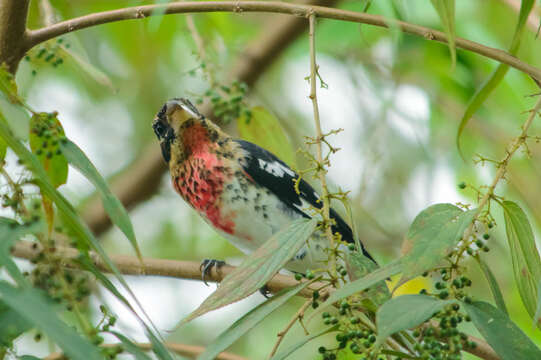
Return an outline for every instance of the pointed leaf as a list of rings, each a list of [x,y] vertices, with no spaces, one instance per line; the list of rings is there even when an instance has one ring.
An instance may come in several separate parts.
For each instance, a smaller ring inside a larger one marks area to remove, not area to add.
[[[254,143],[268,150],[276,155],[287,164],[291,167],[295,167],[295,153],[291,144],[278,119],[263,107],[255,107],[251,109],[251,117],[244,114],[237,119],[237,128],[241,138]]]
[[[462,151],[460,145],[461,136],[467,124],[473,115],[481,106],[496,87],[498,86],[505,76],[510,66],[504,64],[500,64],[497,68],[476,92],[471,99],[460,122],[456,137],[457,148],[462,157]],[[534,5],[534,0],[522,0],[520,9],[518,22],[513,37],[511,45],[508,52],[513,55],[515,55],[519,48],[523,32],[529,15]]]
[[[431,0],[432,4],[436,10],[440,18],[448,39],[448,44],[451,55],[452,63],[452,67],[454,68],[456,64],[456,51],[455,40],[456,36],[455,23],[455,0]]]
[[[502,205],[504,212],[504,216],[506,227],[506,232],[511,254],[515,280],[522,300],[529,315],[533,318],[536,311],[538,289],[537,288],[541,275],[541,260],[535,241],[531,226],[525,213],[516,203],[509,201],[502,201]]]
[[[209,296],[200,306],[185,319],[181,323],[185,323],[212,310],[219,308],[244,298],[250,295],[262,287],[298,252],[315,230],[317,223],[317,219],[300,219],[291,222],[289,226],[275,234],[245,260],[232,272],[225,277],[216,291]]]
[[[305,337],[285,350],[273,356],[270,360],[283,360],[306,344],[314,339],[329,333],[334,332],[339,330],[339,324],[332,327],[321,331],[311,335]]]
[[[68,139],[65,139],[59,143],[62,150],[68,162],[82,173],[96,188],[101,197],[104,208],[114,224],[123,232],[130,242],[140,260],[142,259],[131,221],[126,210],[118,198],[110,190],[105,180],[100,174],[88,158],[78,146]]]
[[[536,314],[535,312],[534,319],[534,323],[538,326],[536,327],[541,328],[541,278],[538,284],[537,304]]]
[[[410,249],[402,259],[402,263],[404,267],[403,278],[412,278],[437,265],[456,245],[461,239],[465,230],[473,221],[475,210],[463,211],[459,208],[451,204],[435,204],[422,211],[414,220],[407,234],[406,239],[407,245]]]
[[[32,324],[0,300],[0,324],[3,324],[0,327],[0,348],[4,347],[8,348],[12,346],[12,341],[24,332],[32,328]]]
[[[135,359],[136,360],[151,360],[150,356],[149,356],[134,343],[128,338],[122,334],[114,331],[109,332],[119,339],[123,345],[125,352],[127,352],[133,355]]]
[[[10,103],[22,105],[24,100],[18,95],[17,86],[13,74],[9,72],[7,65],[3,62],[0,66],[0,93],[2,93]]]
[[[376,316],[377,332],[378,332],[376,344],[381,344],[391,335],[397,332],[415,327],[421,324],[448,305],[457,302],[453,300],[442,301],[426,295],[404,295],[392,299],[383,304],[378,310]]]
[[[497,280],[486,262],[482,260],[479,256],[474,256],[484,274],[486,278],[495,301],[496,305],[504,314],[508,315],[508,313],[502,293],[498,284]]]
[[[22,225],[11,219],[0,217],[0,269],[3,265],[11,278],[21,287],[30,286],[30,284],[20,271],[11,256],[10,248],[15,242],[25,235],[31,233],[36,233],[43,229],[43,224],[38,222],[30,225]]]
[[[73,359],[98,360],[104,359],[99,350],[90,343],[57,317],[53,308],[41,292],[31,288],[23,289],[17,289],[5,282],[0,282],[0,295],[3,302],[27,321],[38,327],[60,346],[66,355]]]
[[[346,284],[332,293],[326,301],[320,305],[318,309],[311,315],[315,318],[315,314],[322,312],[327,307],[345,298],[358,293],[402,271],[402,263],[398,260],[393,262],[392,262],[359,279]]]
[[[66,183],[68,174],[68,163],[65,157],[61,152],[59,145],[61,139],[65,137],[63,128],[61,124],[54,113],[40,113],[33,115],[30,121],[30,132],[29,139],[30,147],[32,151],[40,161],[47,174],[52,185],[57,188],[61,185]]]
[[[503,360],[532,359],[541,359],[541,350],[502,312],[488,303],[479,301],[471,304],[464,303],[463,305],[476,327],[489,344]]]
[[[217,339],[210,345],[206,348],[204,353],[197,358],[199,360],[211,360],[216,358],[220,352],[226,349],[238,339],[245,334],[275,310],[281,306],[311,283],[312,282],[304,282],[293,287],[285,289],[277,293],[247,313],[219,335]]]

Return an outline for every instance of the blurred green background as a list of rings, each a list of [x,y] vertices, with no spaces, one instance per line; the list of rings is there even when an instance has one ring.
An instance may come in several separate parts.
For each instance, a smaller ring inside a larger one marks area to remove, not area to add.
[[[329,20],[319,20],[316,31],[319,71],[328,88],[318,90],[324,131],[340,128],[345,130],[330,140],[341,149],[332,159],[328,176],[334,187],[349,191],[359,235],[372,254],[383,264],[399,256],[402,239],[415,215],[433,202],[476,203],[476,193],[457,189],[457,184],[462,181],[477,187],[489,184],[495,172],[494,164],[473,164],[477,154],[496,160],[504,156],[507,143],[518,134],[539,88],[525,75],[511,68],[500,87],[491,95],[466,128],[462,141],[466,161],[461,160],[454,141],[458,125],[469,100],[498,63],[470,52],[458,50],[456,68],[452,67],[447,45],[381,28]],[[113,179],[139,161],[157,142],[149,124],[164,102],[171,97],[200,97],[209,87],[184,15],[168,15],[101,25],[61,37],[69,49],[88,64],[83,67],[66,62],[55,67],[49,63],[32,59],[22,62],[17,75],[18,85],[31,106],[42,111],[58,110],[67,135],[87,153],[101,173]],[[223,259],[234,265],[243,255],[211,230],[174,192],[165,172],[158,192],[130,211],[143,256],[198,261],[207,258]],[[290,44],[251,88],[246,101],[250,106],[263,106],[278,117],[294,148],[304,148],[303,136],[314,134],[307,76],[309,72],[308,41],[306,33]],[[210,13],[192,15],[205,47],[207,64],[211,65],[218,83],[228,84],[230,71],[247,54],[243,51],[286,15]],[[131,285],[160,329],[170,330],[212,291],[200,282],[168,279],[128,277]],[[500,50],[509,47],[518,16],[510,0],[456,1],[456,35]],[[538,236],[541,223],[541,146],[533,140],[528,142],[531,155],[522,152],[513,159],[507,179],[498,188],[496,193],[519,203],[526,210]],[[533,329],[514,284],[510,259],[504,234],[501,209],[492,209],[498,225],[489,244],[491,251],[485,255],[502,288],[511,316],[526,333],[541,345],[541,331]],[[257,294],[241,302],[209,314],[177,330],[164,333],[168,340],[201,346],[209,343],[238,317],[264,299]],[[274,314],[231,347],[231,351],[257,360],[269,354],[278,333],[303,301],[297,298],[281,311]],[[441,30],[440,20],[429,0],[407,1],[374,0],[368,12]],[[154,3],[150,1],[93,0],[50,0],[57,19],[67,19],[98,11]],[[97,289],[89,311],[98,317],[97,305],[104,300],[120,315],[120,327],[137,340],[145,339],[137,324],[111,297]],[[537,27],[534,21],[526,29],[518,57],[530,64],[541,68],[541,42],[536,36]],[[72,170],[67,184],[60,189],[81,206],[92,193],[92,186]],[[110,253],[132,254],[130,247],[118,230],[111,230],[101,235]],[[489,289],[473,260],[469,270],[475,296],[492,302]],[[38,1],[32,1],[29,22],[32,28],[42,27],[43,16]],[[47,354],[47,345],[33,343],[30,337],[18,340],[19,347],[35,347],[36,354]],[[309,344],[298,352],[295,358],[316,358],[316,344]],[[362,12],[364,1],[342,1],[336,6]],[[281,346],[289,345],[304,334],[297,324]],[[530,131],[531,136],[541,135],[541,127],[536,120]],[[301,170],[306,163],[300,154],[296,161]],[[234,124],[230,124],[227,131],[236,132]],[[537,7],[532,17],[539,20]]]

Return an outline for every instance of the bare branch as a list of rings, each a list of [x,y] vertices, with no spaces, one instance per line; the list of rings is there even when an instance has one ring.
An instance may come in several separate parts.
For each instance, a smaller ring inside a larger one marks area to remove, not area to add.
[[[110,259],[117,267],[122,274],[129,275],[151,275],[195,280],[202,281],[202,276],[200,263],[195,262],[148,258],[143,258],[143,266],[140,262],[137,257],[120,255],[109,255]],[[41,244],[25,241],[18,241],[12,249],[12,255],[16,257],[31,260],[35,258],[42,250]],[[298,285],[299,282],[291,276],[277,274],[267,283],[267,287],[273,294],[283,289]],[[54,252],[66,260],[65,266],[76,267],[76,265],[69,261],[78,257],[79,253],[77,249],[69,247],[56,246]],[[226,265],[217,270],[213,267],[210,273],[205,277],[206,281],[213,282],[221,282],[225,276],[236,268],[232,266]],[[320,283],[313,283],[298,294],[302,297],[311,297],[314,290],[319,288],[325,284]],[[96,267],[100,270],[104,272],[110,273],[110,269],[106,265],[96,254],[90,253]]]
[[[183,2],[132,7],[90,14],[58,23],[48,27],[29,32],[29,48],[49,39],[74,31],[98,25],[117,21],[139,19],[159,14],[193,13],[206,12],[256,12],[279,13],[307,17],[313,14],[318,17],[372,25],[388,28],[389,20],[381,16],[339,9],[308,5],[297,4],[273,1],[218,1],[206,2]],[[541,70],[522,61],[502,50],[488,47],[478,43],[461,38],[456,38],[456,47],[471,51],[513,67],[541,81]],[[396,27],[406,33],[423,37],[428,40],[434,40],[439,42],[448,43],[447,37],[443,32],[417,25],[397,20],[392,20]]]
[[[26,31],[26,24],[29,0],[2,0],[0,3],[0,63],[6,63],[10,72],[15,73],[19,63],[27,49],[31,47]]]
[[[179,355],[184,356],[191,358],[195,358],[204,352],[205,348],[201,346],[181,344],[175,343],[165,343],[164,345],[171,351]],[[216,356],[216,360],[247,360],[247,359],[238,355],[226,352],[223,352]],[[60,360],[64,359],[63,354],[61,353],[52,353],[43,360]],[[152,350],[152,345],[149,343],[137,343],[136,345],[143,350],[148,351]],[[119,345],[117,344],[103,344],[102,347],[110,348]]]

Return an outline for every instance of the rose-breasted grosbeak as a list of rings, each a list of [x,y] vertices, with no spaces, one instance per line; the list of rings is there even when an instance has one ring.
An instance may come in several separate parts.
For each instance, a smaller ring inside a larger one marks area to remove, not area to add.
[[[283,162],[267,150],[247,141],[234,139],[222,131],[215,124],[208,120],[186,99],[178,98],[168,101],[160,110],[153,122],[153,129],[159,140],[163,156],[169,167],[174,188],[200,215],[222,235],[243,252],[248,253],[255,250],[275,233],[287,227],[291,221],[302,217],[309,218],[306,207],[310,205],[320,209],[322,205],[318,195],[312,187],[304,180],[300,181],[297,194],[294,181],[299,176]],[[307,270],[322,267],[328,255],[324,250],[329,244],[321,232],[316,232],[307,246],[301,249],[297,255],[287,263],[286,268],[291,271],[303,273]],[[329,215],[335,220],[332,230],[341,234],[343,241],[353,242],[352,230],[332,208]],[[362,247],[363,255],[373,259]]]

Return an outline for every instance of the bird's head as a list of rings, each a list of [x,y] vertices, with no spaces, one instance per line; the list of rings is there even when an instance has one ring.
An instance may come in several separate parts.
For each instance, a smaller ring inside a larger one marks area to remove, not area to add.
[[[181,140],[182,129],[196,122],[204,119],[197,109],[189,100],[182,98],[175,98],[166,102],[156,116],[152,125],[154,131],[159,140],[163,156],[166,162],[169,162],[171,158],[171,148],[173,143],[177,140],[177,142]]]

